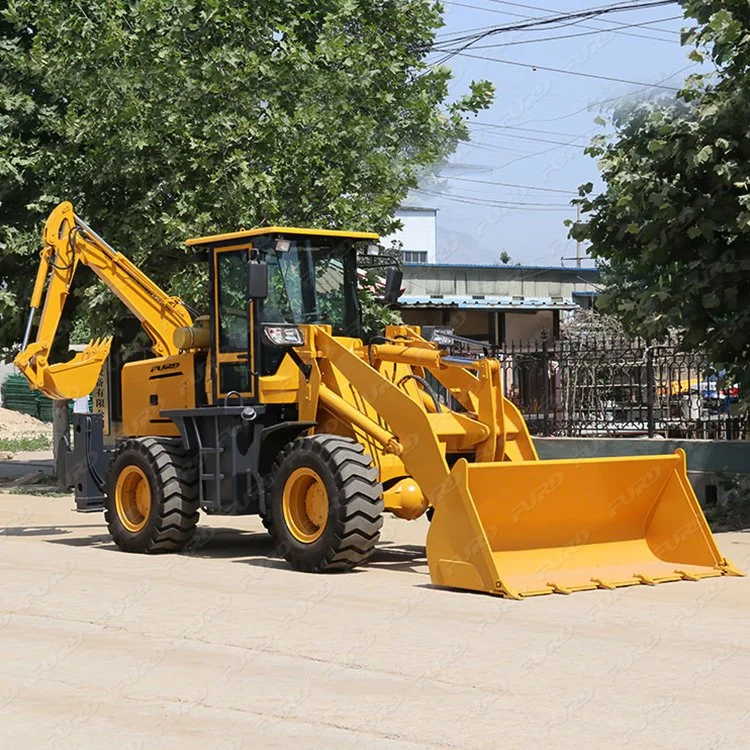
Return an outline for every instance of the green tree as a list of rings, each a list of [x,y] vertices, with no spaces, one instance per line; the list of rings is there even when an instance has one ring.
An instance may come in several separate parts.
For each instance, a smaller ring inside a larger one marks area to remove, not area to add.
[[[509,264],[511,262],[512,258],[509,253],[505,250],[500,252],[498,258],[499,262],[505,265]]]
[[[367,340],[371,335],[381,334],[387,325],[399,325],[403,323],[400,312],[388,305],[377,302],[384,292],[385,279],[389,268],[399,268],[401,263],[402,242],[394,240],[390,247],[382,247],[380,255],[375,257],[369,256],[364,252],[360,252],[358,258],[358,266],[360,275],[359,286],[359,300],[362,317],[363,334]]]
[[[614,136],[598,136],[587,151],[599,161],[606,189],[594,196],[592,184],[581,186],[581,203],[587,222],[573,227],[571,236],[592,241],[592,253],[601,263],[607,291],[601,301],[604,309],[617,313],[628,328],[650,336],[662,336],[669,328],[680,330],[685,348],[704,347],[717,366],[727,366],[747,387],[750,383],[750,152],[750,8],[746,0],[682,0],[685,11],[699,21],[698,29],[683,36],[683,43],[691,47],[692,60],[714,62],[715,72],[691,76],[677,96],[620,108],[613,113]]]
[[[27,301],[17,293],[22,290],[28,296],[33,277],[32,268],[37,256],[30,248],[28,241],[32,231],[36,234],[36,247],[39,242],[39,223],[48,204],[45,194],[45,154],[56,147],[60,135],[58,127],[61,113],[58,98],[44,91],[38,67],[30,55],[33,37],[30,29],[9,21],[9,9],[0,13],[0,347],[14,343],[19,339],[20,313],[17,306]]]
[[[431,0],[268,0],[258,4],[233,0],[9,0],[0,12],[0,178],[0,346],[17,343],[36,263],[42,221],[54,203],[67,198],[113,246],[125,253],[159,282],[190,301],[199,300],[202,284],[181,244],[189,236],[276,223],[389,232],[394,229],[393,213],[426,166],[445,158],[468,133],[464,116],[490,105],[494,90],[488,82],[472,83],[465,95],[448,100],[449,69],[428,66],[424,58],[442,20],[442,5]],[[109,325],[115,307],[109,294],[93,283],[77,292],[94,326]]]

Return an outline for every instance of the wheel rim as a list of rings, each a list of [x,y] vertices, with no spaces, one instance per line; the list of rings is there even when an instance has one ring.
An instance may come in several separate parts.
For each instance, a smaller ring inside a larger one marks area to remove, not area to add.
[[[293,471],[288,478],[284,486],[282,499],[283,515],[287,527],[295,539],[303,543],[309,544],[317,540],[323,533],[327,524],[328,512],[328,495],[323,481],[314,470],[306,467],[302,467]]]
[[[149,518],[151,507],[151,491],[148,478],[143,470],[134,464],[124,468],[118,476],[115,491],[115,505],[118,516],[123,526],[130,532],[137,533],[144,528]]]

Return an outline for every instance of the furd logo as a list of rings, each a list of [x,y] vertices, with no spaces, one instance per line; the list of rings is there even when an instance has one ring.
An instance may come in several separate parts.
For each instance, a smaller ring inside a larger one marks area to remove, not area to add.
[[[662,467],[655,466],[642,476],[632,485],[625,492],[621,494],[610,503],[610,511],[614,516],[622,509],[628,506],[640,497],[651,487],[657,482],[662,475]]]
[[[557,490],[562,484],[563,480],[563,476],[562,472],[556,472],[530,493],[528,497],[516,505],[512,510],[511,515],[511,519],[513,523],[517,523],[522,515],[533,510],[543,501]]]
[[[161,365],[157,365],[151,368],[150,373],[160,372],[164,372],[172,370],[179,368],[180,364],[177,362],[171,363]]]

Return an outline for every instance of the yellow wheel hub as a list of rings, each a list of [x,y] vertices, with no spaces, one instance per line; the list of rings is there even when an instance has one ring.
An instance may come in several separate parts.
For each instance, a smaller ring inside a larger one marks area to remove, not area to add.
[[[145,527],[150,514],[152,498],[148,479],[144,471],[136,465],[131,465],[124,468],[117,478],[115,490],[115,505],[118,516],[123,526],[130,532],[137,533]]]
[[[311,543],[317,540],[324,532],[327,522],[329,505],[327,492],[322,479],[314,470],[306,467],[301,467],[293,471],[288,478],[284,486],[282,500],[283,515],[287,527],[295,538],[302,543]]]

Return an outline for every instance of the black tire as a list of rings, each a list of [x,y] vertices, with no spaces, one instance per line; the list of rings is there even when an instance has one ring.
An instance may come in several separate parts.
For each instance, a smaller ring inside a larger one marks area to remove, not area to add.
[[[162,440],[155,438],[126,439],[121,445],[110,467],[106,483],[105,519],[110,533],[117,546],[123,551],[141,553],[175,552],[183,548],[193,536],[199,517],[198,471],[194,458],[186,453],[178,441]],[[150,491],[150,509],[141,522],[143,526],[136,531],[129,529],[118,511],[115,497],[118,478],[130,466],[136,466],[147,478]]]
[[[309,572],[322,572],[348,570],[365,562],[372,554],[378,542],[383,521],[382,485],[378,480],[378,471],[360,444],[350,438],[322,434],[297,439],[289,443],[277,457],[270,475],[270,497],[264,522],[276,542],[278,552],[298,570]],[[291,473],[300,468],[308,468],[315,471],[325,486],[328,505],[327,520],[320,537],[309,543],[301,542],[288,527],[283,510],[283,496],[285,484]]]

